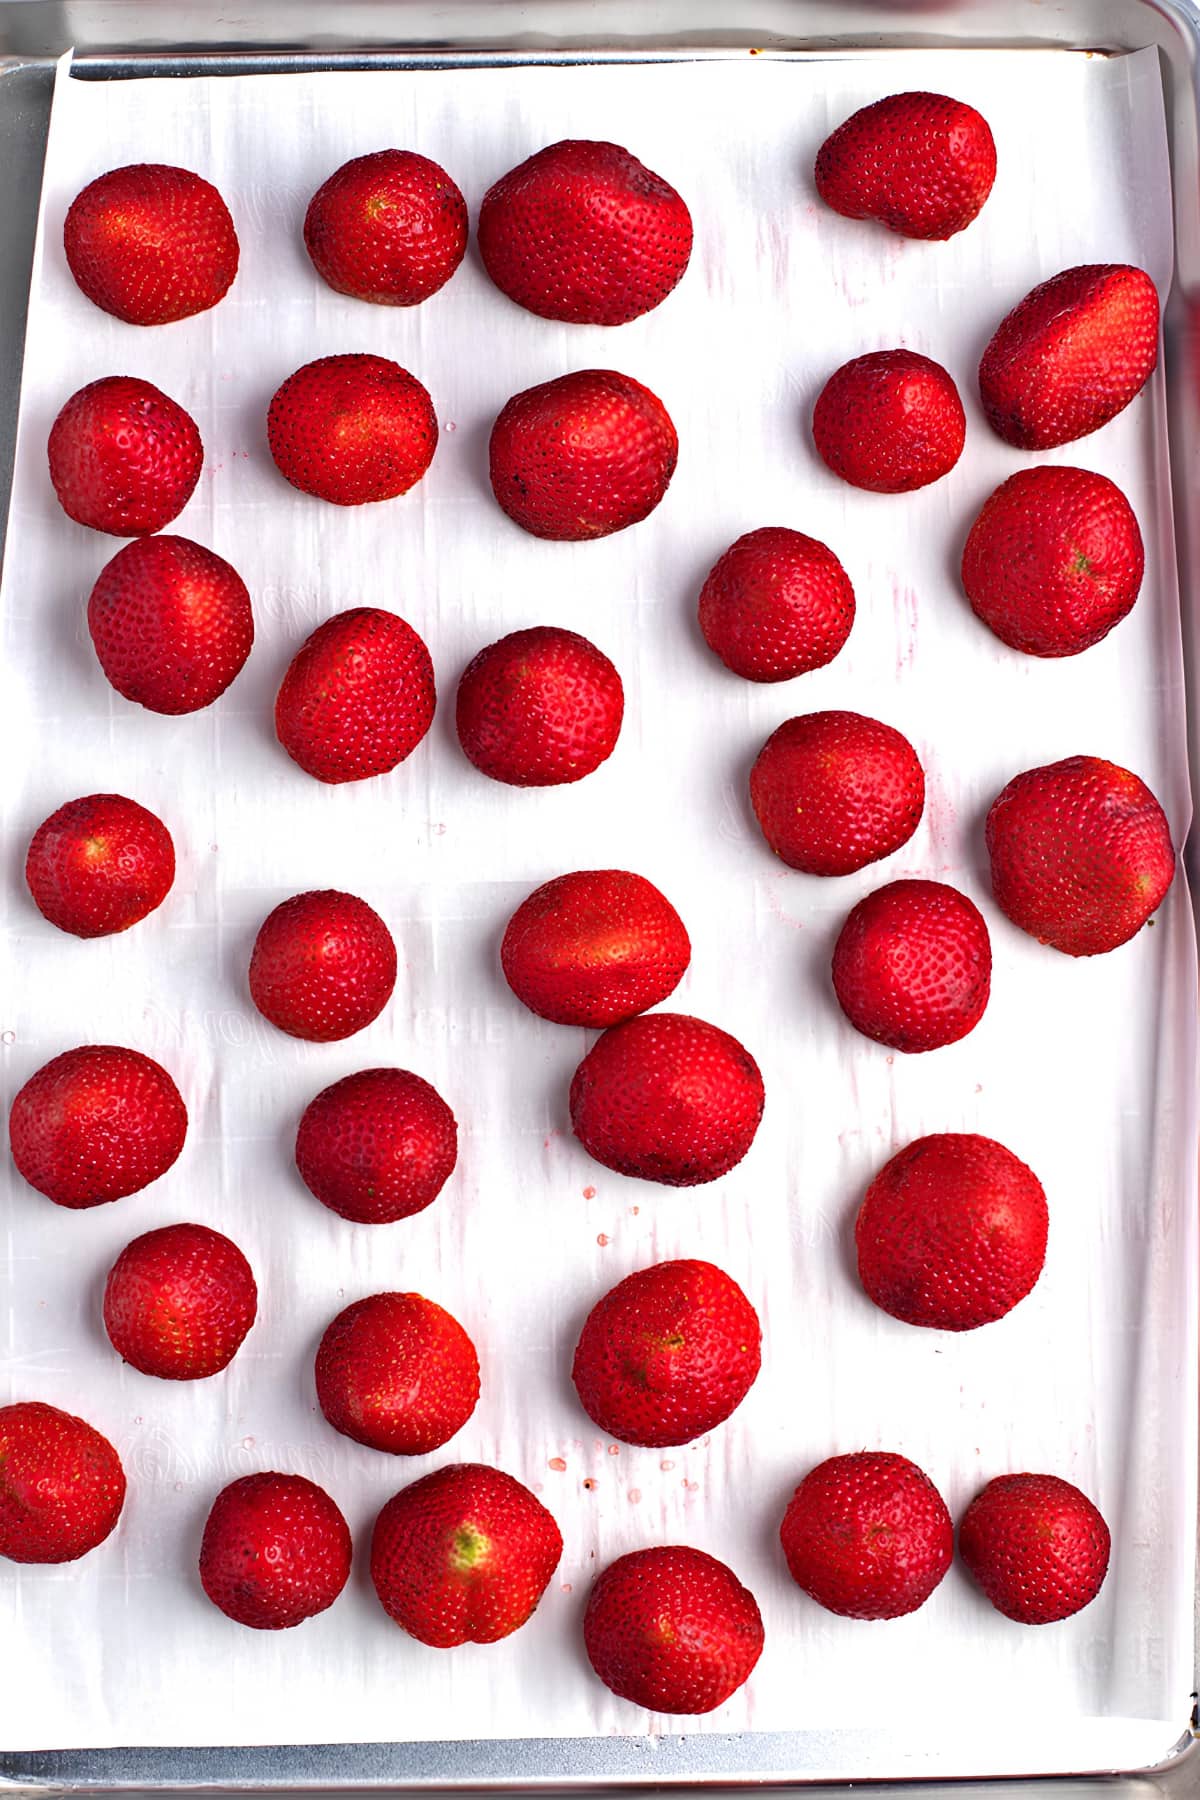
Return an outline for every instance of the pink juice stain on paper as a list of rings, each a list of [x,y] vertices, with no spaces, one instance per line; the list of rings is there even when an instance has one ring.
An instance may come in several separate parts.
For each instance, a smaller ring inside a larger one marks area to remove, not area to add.
[[[893,576],[892,587],[897,667],[898,673],[912,668],[915,659],[918,627],[918,605],[916,593],[912,588],[903,585]]]

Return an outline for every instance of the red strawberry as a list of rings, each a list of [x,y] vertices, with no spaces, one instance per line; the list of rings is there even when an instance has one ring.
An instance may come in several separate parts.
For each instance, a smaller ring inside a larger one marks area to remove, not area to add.
[[[335,292],[382,305],[409,306],[422,302],[443,287],[460,265],[467,245],[468,215],[462,193],[446,171],[430,159],[411,151],[390,149],[352,159],[337,169],[313,195],[304,220],[304,244],[319,275]]]
[[[943,1499],[928,1477],[906,1457],[887,1452],[862,1452],[831,1457],[814,1468],[796,1488],[782,1521],[780,1536],[789,1570],[795,1582],[825,1609],[840,1615],[863,1620],[894,1619],[915,1611],[926,1602],[950,1568],[954,1546],[953,1524]]]
[[[77,195],[66,215],[63,243],[71,272],[84,294],[104,311],[136,326],[158,325],[191,316],[213,307],[227,291],[238,271],[239,245],[233,221],[220,194],[208,181],[186,169],[162,164],[137,164],[114,169],[92,181]]]
[[[691,945],[686,929],[671,903],[646,878],[619,870],[577,871],[541,885],[522,902],[510,919],[500,948],[504,975],[515,995],[532,1011],[553,1022],[599,1028],[625,1020],[664,1000],[676,987],[691,960]]]
[[[683,1014],[655,1013],[636,1017],[605,1031],[576,1069],[570,1088],[570,1113],[574,1132],[591,1156],[616,1172],[674,1186],[695,1186],[718,1179],[742,1160],[754,1139],[765,1103],[762,1077],[752,1056],[733,1036],[710,1024]]]
[[[456,728],[463,751],[480,771],[495,780],[518,786],[549,786],[578,781],[593,772],[613,753],[622,724],[624,703],[622,680],[610,659],[580,634],[554,627],[537,627],[512,633],[479,651],[460,679],[456,705]]]
[[[994,1478],[969,1505],[959,1525],[959,1551],[964,1563],[989,1600],[1003,1615],[1022,1624],[1037,1625],[1056,1622],[1076,1614],[1096,1597],[1107,1573],[1111,1536],[1101,1513],[1077,1487],[1053,1475],[1022,1473]]]
[[[123,1360],[145,1374],[167,1380],[195,1380],[210,1377],[228,1367],[254,1322],[257,1311],[257,1289],[252,1270],[241,1250],[226,1236],[199,1224],[178,1224],[148,1232],[125,1247],[108,1274],[102,1313],[109,1338]]]
[[[816,158],[815,185],[826,204],[843,216],[878,220],[890,230],[913,239],[946,240],[973,222],[990,194],[996,172],[996,148],[987,122],[977,110],[963,102],[929,92],[904,92],[886,97],[855,112],[825,140]]]
[[[60,929],[85,939],[125,931],[162,904],[175,878],[175,854],[170,832],[158,817],[134,801],[119,795],[101,794],[82,797],[62,805],[37,827],[26,855],[25,876],[32,897],[45,918]]]
[[[281,1030],[308,1041],[325,1042],[345,1038],[365,1028],[380,1014],[394,990],[397,968],[396,946],[383,919],[360,898],[335,890],[316,890],[297,895],[279,904],[265,919],[256,937],[249,969],[249,993],[260,1013]]]
[[[457,1124],[452,1110],[431,1085],[413,1073],[385,1067],[352,1074],[326,1088],[310,1102],[300,1121],[294,1156],[301,1177],[318,1200],[340,1216],[357,1223],[382,1224],[413,1216],[432,1204],[454,1168],[457,1157]]]
[[[833,956],[833,982],[838,1001],[852,1024],[866,1036],[900,1051],[913,1053],[931,1050],[958,1041],[975,1027],[985,1010],[990,990],[991,952],[989,935],[982,915],[968,898],[949,885],[926,880],[900,880],[873,892],[851,910],[839,935]]]
[[[985,349],[979,368],[980,394],[989,423],[1006,442],[1025,450],[1047,449],[1086,436],[1111,420],[1137,396],[1157,364],[1159,301],[1151,278],[1140,268],[1117,264],[1080,266],[1065,271],[1036,287],[1004,318]]]
[[[1042,942],[1074,957],[1109,952],[1134,937],[1163,901],[1174,876],[1175,858],[1168,821],[1156,797],[1135,774],[1099,757],[1076,756],[1017,775],[1002,791],[987,814],[986,835],[994,897],[1010,921]]]
[[[464,1426],[476,1407],[480,1393],[479,1361],[471,1337],[449,1312],[417,1293],[377,1293],[346,1307],[327,1327],[317,1351],[315,1369],[317,1397],[324,1416],[335,1429],[359,1443],[393,1455],[422,1456],[442,1446]]]
[[[603,141],[565,140],[544,148],[504,175],[486,194],[479,213],[478,240],[483,263],[495,284],[514,302],[543,318],[605,326],[621,325],[660,305],[686,271],[694,239],[689,209],[674,188],[619,145]]]
[[[740,536],[708,573],[699,598],[699,623],[707,644],[733,673],[757,682],[783,681],[827,664],[841,651],[856,617],[854,590],[838,558],[823,543],[785,527],[766,527]]]
[[[588,370],[566,375],[516,394],[505,405],[493,425],[489,449],[491,485],[498,503],[512,520],[532,535],[553,540],[587,540],[620,531],[647,517],[662,500],[677,464],[678,442],[674,425],[659,398],[632,378],[610,370]]]
[[[184,409],[148,381],[118,375],[97,380],[74,393],[55,419],[47,442],[50,479],[64,512],[82,525],[114,535],[135,537],[159,531],[182,511],[197,484],[205,457],[196,423]]]
[[[0,1557],[24,1564],[59,1564],[77,1560],[101,1544],[116,1527],[125,1499],[126,1481],[120,1459],[109,1441],[84,1420],[39,1402],[23,1402],[0,1408]]]
[[[708,1713],[725,1702],[748,1678],[762,1654],[764,1635],[761,1615],[754,1597],[723,1562],[689,1546],[665,1546],[629,1553],[612,1562],[597,1579],[589,1597],[584,1622],[585,1649],[596,1675],[619,1697],[655,1712],[690,1714]]]
[[[575,1351],[571,1375],[584,1410],[600,1429],[626,1443],[650,1447],[682,1446],[708,1433],[727,1420],[751,1388],[760,1368],[761,1329],[755,1309],[735,1281],[711,1262],[678,1259],[635,1272],[612,1288],[589,1312]]]
[[[895,852],[911,838],[923,814],[925,794],[924,772],[912,746],[900,732],[881,722],[853,712],[824,711],[790,719],[775,730],[757,758],[750,775],[750,795],[754,811],[770,849],[791,867],[813,875],[834,876],[851,873]]]
[[[815,446],[828,467],[847,483],[873,492],[894,493],[919,489],[941,478],[957,464],[965,442],[965,414],[953,379],[941,365],[914,352],[898,349],[863,355],[843,365],[828,380],[815,403],[812,425]]]
[[[300,1475],[266,1471],[233,1481],[217,1495],[204,1528],[199,1560],[200,1582],[212,1603],[235,1622],[259,1630],[290,1629],[331,1606],[345,1587],[351,1569],[352,1539],[345,1518],[330,1496],[320,1487]]]
[[[383,609],[365,607],[346,610],[325,621],[309,636],[289,666],[275,702],[275,726],[278,739],[292,759],[314,778],[330,783],[360,780],[388,772],[408,757],[425,736],[434,716],[436,694],[432,661],[424,641],[401,617]]]
[[[124,697],[161,714],[176,715],[197,711],[211,704],[240,673],[254,641],[254,623],[249,595],[243,580],[228,562],[194,542],[178,536],[154,536],[126,546],[101,570],[88,602],[88,626],[96,653],[107,678]]]
[[[562,1538],[554,1518],[527,1488],[504,1472],[478,1463],[445,1466],[402,1489],[385,1504],[376,1521],[371,1548],[371,1576],[382,1606],[397,1625],[422,1642],[442,1649],[465,1643],[494,1643],[522,1627],[532,1615],[562,1556]]]
[[[1036,1175],[1009,1150],[989,1138],[973,1134],[941,1133],[916,1139],[891,1158],[871,1183],[855,1223],[858,1272],[867,1295],[885,1312],[912,1325],[954,1331],[971,1330],[1001,1318],[1031,1291],[1041,1272],[1046,1251],[1048,1215],[1044,1191]]]
[[[83,1210],[135,1193],[163,1175],[179,1157],[187,1131],[187,1110],[172,1077],[154,1060],[132,1049],[88,1044],[59,1055],[39,1069],[18,1092],[12,1104],[9,1123],[12,1158],[24,1179],[60,1206]]]
[[[268,416],[268,446],[281,473],[295,488],[338,505],[349,506],[395,498],[407,492],[428,470],[438,439],[438,425],[429,393],[417,379],[393,361],[373,355],[349,354],[325,357],[306,364],[286,379],[271,400]]]

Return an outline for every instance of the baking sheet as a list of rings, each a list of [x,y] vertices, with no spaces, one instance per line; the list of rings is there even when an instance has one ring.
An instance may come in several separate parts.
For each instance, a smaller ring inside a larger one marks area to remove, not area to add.
[[[1102,433],[1047,458],[1103,469],[1129,492],[1148,542],[1144,600],[1107,643],[1070,664],[1034,664],[1005,651],[973,620],[952,579],[961,538],[982,497],[1024,459],[985,430],[972,372],[995,319],[1035,281],[1074,261],[1130,258],[1169,282],[1170,232],[1161,88],[1153,52],[1121,60],[1025,52],[615,67],[57,84],[3,595],[6,869],[0,1028],[6,1100],[41,1061],[82,1038],[129,1042],[163,1058],[180,1079],[194,1119],[186,1154],[160,1185],[96,1214],[64,1215],[5,1170],[6,1310],[0,1310],[0,1396],[75,1405],[115,1438],[134,1479],[120,1534],[73,1569],[0,1571],[1,1746],[286,1742],[789,1730],[814,1747],[807,1768],[917,1770],[950,1731],[975,1771],[1148,1762],[1176,1739],[1188,1712],[1193,1500],[1193,940],[1181,883],[1151,930],[1115,957],[1074,965],[1022,939],[987,903],[981,812],[1015,770],[1084,748],[1130,764],[1160,792],[1179,840],[1189,817],[1161,385]],[[471,258],[442,295],[410,314],[361,307],[318,283],[297,238],[306,197],[344,157],[398,141],[443,160],[475,206],[490,181],[538,144],[569,133],[620,139],[685,191],[699,227],[693,269],[666,307],[617,332],[548,325],[505,303]],[[494,963],[499,931],[528,887],[568,867],[639,868],[675,898],[694,937],[694,965],[674,1001],[741,1034],[765,1069],[769,1110],[751,1155],[721,1184],[685,1194],[623,1180],[591,1164],[566,1130],[565,1089],[586,1037],[536,1021],[509,997]],[[202,1516],[221,1483],[258,1466],[297,1468],[329,1486],[364,1546],[377,1505],[406,1478],[460,1456],[496,1460],[541,1492],[565,1530],[565,1561],[533,1624],[502,1648],[432,1653],[393,1630],[371,1597],[364,1559],[334,1610],[279,1638],[241,1632],[207,1606],[192,1567]],[[209,464],[176,529],[229,555],[250,583],[260,635],[248,668],[215,709],[177,722],[146,715],[108,690],[88,645],[82,604],[114,543],[66,521],[44,478],[44,435],[69,391],[115,371],[149,376],[197,416]],[[1033,1633],[998,1618],[956,1568],[921,1614],[873,1627],[832,1619],[789,1585],[774,1535],[790,1486],[821,1455],[878,1444],[927,1467],[957,1514],[985,1479],[1012,1466],[1054,1468],[1094,1493],[1114,1528],[1114,1569],[1098,1602],[1073,1622]],[[1006,1141],[1043,1176],[1053,1213],[1046,1275],[1011,1318],[965,1339],[909,1331],[873,1311],[853,1282],[848,1228],[865,1181],[896,1145],[932,1129],[982,1129]],[[759,1304],[768,1343],[764,1374],[736,1418],[704,1444],[665,1454],[612,1445],[585,1428],[566,1375],[575,1332],[593,1298],[632,1267],[680,1253],[721,1261]],[[485,436],[509,392],[588,363],[624,368],[659,391],[680,427],[681,465],[665,505],[635,531],[590,546],[537,544],[500,516],[486,491]],[[652,1720],[612,1698],[586,1670],[578,1628],[591,1570],[632,1546],[682,1537],[730,1560],[763,1605],[768,1648],[749,1686],[708,1720]],[[930,772],[927,820],[896,859],[843,882],[816,883],[775,865],[748,821],[743,778],[764,736],[789,713],[834,704],[875,712],[909,732]],[[827,992],[828,949],[846,908],[883,879],[941,873],[985,903],[997,960],[990,1012],[964,1045],[907,1061],[855,1037]],[[69,198],[102,168],[147,157],[201,168],[229,198],[244,245],[239,281],[214,313],[151,333],[106,320],[69,282],[58,233]],[[295,645],[328,612],[362,602],[395,606],[431,643],[444,702],[430,739],[399,772],[358,789],[317,789],[273,744],[269,702]],[[581,628],[613,655],[627,682],[627,726],[612,762],[578,788],[518,795],[475,775],[452,738],[453,683],[475,647],[537,621]],[[485,1399],[464,1433],[436,1457],[400,1466],[334,1435],[314,1411],[310,1355],[327,1319],[351,1297],[397,1284],[423,1289],[458,1313],[481,1345]],[[909,245],[821,209],[805,183],[815,145],[854,106],[898,86],[943,88],[984,107],[997,134],[1002,171],[981,221],[949,246]],[[404,501],[342,514],[286,488],[264,449],[265,403],[284,374],[319,353],[370,349],[395,356],[431,387],[444,431],[431,473]],[[419,1069],[451,1099],[463,1130],[460,1172],[429,1214],[382,1232],[347,1226],[316,1206],[289,1167],[294,1120],[311,1093],[345,1072],[389,1060]],[[121,1368],[102,1337],[97,1294],[112,1256],[137,1232],[185,1216],[228,1229],[249,1252],[264,1294],[260,1325],[226,1376],[177,1391]],[[692,621],[702,573],[740,530],[792,523],[838,549],[858,589],[859,622],[836,663],[784,689],[749,689],[708,657]],[[404,967],[393,1005],[369,1031],[341,1046],[302,1046],[273,1033],[248,1005],[243,972],[256,923],[286,892],[333,883],[364,894],[394,926]],[[958,378],[969,413],[968,452],[949,479],[915,497],[864,496],[838,484],[814,458],[803,420],[826,374],[848,356],[899,341],[938,357]],[[164,814],[182,853],[176,889],[159,915],[123,938],[76,944],[39,920],[19,882],[24,841],[54,804],[99,786],[127,791]],[[866,1720],[884,1735],[883,1765],[859,1741]]]

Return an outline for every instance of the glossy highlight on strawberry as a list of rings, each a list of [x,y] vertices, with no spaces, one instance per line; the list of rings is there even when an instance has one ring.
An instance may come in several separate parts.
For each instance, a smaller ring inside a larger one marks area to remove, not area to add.
[[[176,166],[146,163],[114,168],[89,183],[73,200],[64,223],[64,249],[71,272],[81,291],[100,309],[126,322],[142,326],[159,325],[192,316],[214,306],[228,290],[239,268],[239,244],[233,220],[218,190],[196,173]]]

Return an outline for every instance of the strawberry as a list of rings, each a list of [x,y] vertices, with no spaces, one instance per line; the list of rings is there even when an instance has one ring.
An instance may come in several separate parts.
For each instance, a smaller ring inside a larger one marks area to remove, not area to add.
[[[504,1472],[478,1463],[445,1466],[402,1489],[385,1504],[376,1521],[371,1548],[371,1576],[382,1606],[396,1624],[423,1643],[440,1648],[497,1642],[523,1626],[533,1613],[562,1556],[562,1538],[554,1518],[527,1488]]]
[[[1028,654],[1046,657],[1073,656],[1102,640],[1132,609],[1141,586],[1144,564],[1142,537],[1130,504],[1115,483],[1094,472],[1069,467],[1045,466],[1015,473],[990,495],[970,530],[962,558],[962,585],[975,612],[1005,644]]]
[[[257,1311],[257,1289],[252,1270],[241,1250],[228,1238],[206,1226],[179,1224],[148,1232],[127,1245],[109,1271],[103,1301],[103,1317],[109,1339],[123,1360],[144,1374],[167,1380],[187,1381],[207,1378],[228,1367],[254,1322]]]
[[[415,377],[392,361],[369,354],[347,354],[320,358],[301,367],[284,381],[271,400],[268,415],[268,445],[281,475],[296,488],[337,505],[350,506],[394,498],[407,492],[428,470],[438,439],[438,425],[429,393]]]
[[[359,1443],[393,1455],[422,1456],[442,1446],[464,1426],[476,1407],[480,1393],[479,1362],[471,1337],[449,1312],[417,1293],[374,1294],[347,1307],[328,1325],[318,1348],[315,1366],[316,1392],[323,1415],[335,1429]]]
[[[179,536],[145,538],[120,550],[101,571],[88,602],[88,627],[96,653],[109,682],[126,698],[161,714],[176,715],[201,710],[223,693],[243,667],[254,641],[254,625],[250,599],[244,582],[230,564],[206,548]]]
[[[836,212],[850,218],[876,220],[894,232],[914,239],[945,240],[971,224],[989,196],[996,175],[996,149],[990,128],[981,114],[966,103],[931,92],[904,92],[886,97],[855,112],[824,141],[816,159],[815,181],[822,199]]]
[[[137,164],[110,170],[87,185],[72,202],[64,223],[64,246],[70,271],[83,293],[102,310],[136,326],[160,325],[194,315],[214,306],[228,290],[238,270],[239,244],[232,218],[217,188],[190,170],[162,164]]]
[[[855,595],[838,557],[821,542],[785,527],[765,527],[740,536],[710,570],[699,596],[699,624],[707,644],[732,672],[754,682],[784,681],[828,664],[843,648],[855,619]]]
[[[1070,956],[1088,956],[1109,952],[1134,937],[1163,901],[1174,876],[1175,858],[1169,823],[1156,797],[1135,774],[1099,757],[1076,756],[1017,775],[1002,791],[987,814],[986,835],[994,897],[1001,909],[1018,928]]]
[[[995,1477],[971,1502],[959,1524],[959,1551],[965,1565],[992,1604],[1009,1619],[1028,1625],[1048,1624],[1070,1617],[1092,1602],[1105,1579],[1110,1555],[1110,1533],[1103,1517],[1093,1503],[1074,1485],[1053,1475],[1024,1473]]]
[[[979,367],[979,390],[989,424],[1008,443],[1025,450],[1045,450],[1093,433],[1122,411],[1138,394],[1157,365],[1159,301],[1151,278],[1141,268],[1115,264],[1075,266],[1038,285],[1004,318],[985,349]]]
[[[621,870],[573,872],[543,884],[525,899],[510,918],[501,946],[501,963],[506,980],[517,998],[536,1014],[557,1023],[599,1028],[618,1023],[661,1002],[676,988],[690,961],[691,947],[687,931],[671,903],[644,877]]]
[[[516,394],[506,403],[493,425],[489,445],[490,479],[496,501],[514,522],[536,537],[573,541],[592,539],[627,528],[647,517],[663,499],[678,460],[678,442],[674,425],[659,398],[631,377],[609,370],[585,370],[560,377]]]
[[[275,733],[289,756],[314,778],[331,784],[359,780],[388,772],[411,754],[426,734],[433,719],[436,697],[433,667],[427,647],[416,631],[394,612],[364,606],[344,611],[323,622],[307,639],[288,668],[275,703]]]
[[[159,818],[136,802],[120,795],[96,794],[69,801],[44,820],[34,834],[25,859],[25,879],[41,915],[58,928],[84,939],[126,931],[162,904],[175,878],[175,857],[172,836]]]
[[[809,1472],[794,1491],[779,1531],[789,1571],[796,1583],[829,1612],[861,1620],[891,1619],[913,1612],[926,1602],[950,1568],[954,1546],[953,1525],[944,1501],[930,1479],[916,1465],[901,1455],[883,1452],[861,1452],[830,1457]]]
[[[986,923],[973,903],[952,886],[927,880],[899,880],[871,893],[851,910],[838,936],[833,959],[833,984],[840,1005],[855,1028],[876,1041],[907,1053],[928,1051],[955,1042],[971,1031],[983,1015],[990,991],[991,949]]]
[[[251,997],[260,1012],[281,1030],[308,1041],[327,1042],[347,1037],[365,1028],[380,1014],[393,992],[397,971],[395,942],[382,918],[360,898],[335,890],[314,890],[294,896],[275,907],[258,930],[247,975]]]
[[[899,731],[879,721],[853,712],[826,711],[794,717],[775,729],[750,770],[750,798],[768,846],[789,866],[813,875],[834,876],[851,873],[895,852],[911,838],[923,814],[925,794],[924,772],[912,746]]]
[[[674,1186],[695,1186],[718,1179],[742,1160],[754,1139],[765,1103],[762,1077],[752,1056],[733,1036],[710,1024],[683,1014],[655,1013],[636,1017],[606,1030],[577,1067],[570,1087],[570,1114],[574,1132],[590,1155],[615,1172]]]
[[[596,646],[577,633],[549,626],[516,631],[479,651],[460,679],[456,704],[456,728],[461,748],[473,764],[492,779],[516,786],[554,786],[584,779],[611,755],[620,732],[624,708],[623,685],[615,666]]]
[[[946,475],[958,462],[965,440],[965,414],[955,384],[946,370],[930,358],[897,348],[861,356],[843,365],[828,379],[815,404],[811,423],[816,449],[829,468],[844,481],[859,488],[882,493],[906,492],[924,487]]]
[[[705,1435],[727,1420],[751,1388],[760,1368],[761,1330],[755,1309],[735,1281],[715,1265],[694,1259],[663,1262],[631,1274],[613,1288],[590,1310],[574,1353],[572,1379],[584,1410],[601,1430],[626,1443],[649,1447],[679,1446]]]
[[[300,1176],[319,1201],[341,1217],[358,1223],[383,1224],[414,1215],[432,1204],[454,1168],[457,1157],[457,1124],[452,1110],[431,1085],[413,1073],[385,1067],[352,1074],[324,1089],[309,1103],[300,1121],[294,1155]]]
[[[598,1678],[620,1697],[651,1711],[684,1714],[708,1713],[725,1702],[748,1678],[761,1656],[765,1636],[758,1604],[729,1567],[710,1555],[688,1546],[663,1546],[629,1553],[609,1564],[593,1585],[584,1618],[585,1649]]]
[[[503,176],[485,194],[478,220],[478,248],[490,278],[513,302],[546,319],[608,326],[621,325],[657,307],[678,283],[687,268],[694,238],[689,208],[672,186],[622,147],[605,141],[565,140],[542,149]]]
[[[916,1139],[891,1158],[870,1184],[855,1224],[858,1271],[866,1294],[885,1312],[912,1325],[952,1331],[971,1330],[1001,1318],[1032,1290],[1041,1272],[1046,1251],[1048,1215],[1045,1193],[1035,1174],[999,1142],[975,1134],[943,1133]]]
[[[22,1402],[0,1408],[0,1558],[27,1564],[55,1564],[76,1561],[107,1539],[119,1520],[126,1493],[126,1478],[116,1450],[105,1437],[85,1421],[44,1403]]]
[[[461,264],[467,245],[468,213],[462,193],[446,171],[430,159],[411,151],[389,149],[355,158],[341,165],[314,194],[306,212],[303,231],[306,249],[319,275],[336,292],[381,305],[410,306],[422,302],[443,287]]]
[[[71,1209],[86,1209],[134,1194],[167,1172],[181,1152],[187,1131],[187,1110],[173,1079],[158,1063],[134,1049],[88,1044],[59,1055],[39,1069],[18,1092],[11,1106],[9,1125],[12,1156],[22,1178],[59,1205]]]
[[[181,406],[147,381],[135,377],[115,376],[97,380],[77,391],[64,405],[52,425],[47,445],[50,477],[62,509],[78,523],[113,535],[135,537],[159,531],[180,513],[195,489],[204,461],[203,445],[195,422]]]
[[[200,1581],[210,1601],[235,1622],[260,1631],[292,1628],[331,1606],[347,1584],[352,1560],[352,1537],[341,1510],[323,1489],[300,1475],[265,1471],[233,1481],[217,1495],[205,1524],[199,1559]]]

